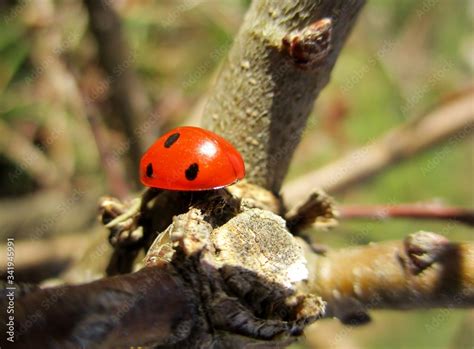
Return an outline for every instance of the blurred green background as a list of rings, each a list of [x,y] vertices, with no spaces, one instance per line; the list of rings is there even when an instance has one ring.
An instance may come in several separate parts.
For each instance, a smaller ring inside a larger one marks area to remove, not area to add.
[[[87,230],[94,226],[95,199],[101,194],[115,193],[121,185],[111,186],[96,140],[90,117],[91,112],[113,121],[108,100],[108,83],[99,67],[96,44],[88,28],[88,14],[79,0],[45,1],[1,1],[0,40],[0,197],[2,206],[50,190],[70,191],[74,188],[93,193],[94,199],[85,204],[84,217],[71,230]],[[303,140],[295,155],[288,179],[292,179],[339,158],[350,150],[364,145],[404,122],[417,118],[473,83],[474,55],[474,2],[466,0],[429,0],[417,1],[373,0],[367,4],[335,67],[331,81],[318,100]],[[240,25],[249,1],[228,0],[212,1],[191,0],[175,1],[120,0],[112,1],[122,21],[124,35],[131,52],[130,61],[149,105],[149,123],[143,133],[136,132],[146,143],[165,130],[184,123],[196,123],[206,95]],[[335,197],[339,203],[361,204],[430,202],[439,201],[449,205],[474,208],[474,137],[470,136],[448,146],[442,144],[397,165]],[[308,336],[292,348],[474,348],[474,315],[471,311],[431,310],[406,312],[373,311],[373,323],[359,328],[342,327],[334,320],[319,321],[308,332]],[[473,230],[459,224],[398,219],[390,221],[344,221],[333,231],[312,233],[317,241],[335,247],[401,238],[418,230],[435,231],[456,240],[473,240]],[[108,126],[102,128],[117,167],[118,181],[126,186],[125,193],[132,193],[130,169],[126,165],[129,149],[123,134]],[[45,237],[52,235],[57,222],[43,232]],[[38,155],[26,156],[33,147]],[[92,96],[92,106],[85,103]],[[49,213],[54,218],[58,209]]]

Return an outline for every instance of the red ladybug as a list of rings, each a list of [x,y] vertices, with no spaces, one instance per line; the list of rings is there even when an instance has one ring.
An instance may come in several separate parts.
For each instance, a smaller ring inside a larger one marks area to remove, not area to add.
[[[146,186],[171,190],[193,191],[215,189],[223,187],[234,183],[241,179],[245,176],[245,166],[241,155],[228,141],[216,134],[202,128],[186,126],[173,129],[159,138],[146,152],[141,159],[140,168],[140,176],[142,183]]]

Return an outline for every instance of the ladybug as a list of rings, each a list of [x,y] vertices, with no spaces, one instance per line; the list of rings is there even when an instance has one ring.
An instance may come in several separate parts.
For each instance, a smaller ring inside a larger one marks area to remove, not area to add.
[[[170,190],[193,191],[216,189],[233,184],[245,176],[245,166],[241,155],[228,141],[213,132],[197,127],[186,126],[176,128],[161,136],[142,156],[140,164],[140,179],[145,186]]]

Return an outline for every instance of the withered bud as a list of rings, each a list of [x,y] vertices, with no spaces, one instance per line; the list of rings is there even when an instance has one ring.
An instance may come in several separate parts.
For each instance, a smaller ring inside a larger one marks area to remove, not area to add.
[[[327,56],[331,49],[332,29],[332,20],[329,18],[324,18],[315,22],[301,30],[286,35],[282,40],[283,49],[285,50],[298,66],[304,68],[315,65],[323,60]]]

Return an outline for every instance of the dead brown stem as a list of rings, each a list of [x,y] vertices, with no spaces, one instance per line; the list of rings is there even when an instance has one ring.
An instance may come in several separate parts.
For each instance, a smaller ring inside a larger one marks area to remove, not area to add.
[[[136,273],[113,278],[104,279],[88,284],[77,286],[65,286],[32,292],[22,297],[17,296],[15,304],[15,345],[24,348],[44,348],[56,346],[62,348],[95,347],[99,344],[104,348],[129,347],[139,345],[147,345],[172,344],[190,333],[193,326],[192,320],[193,316],[192,301],[188,296],[182,283],[166,271],[158,268],[147,268]]]

